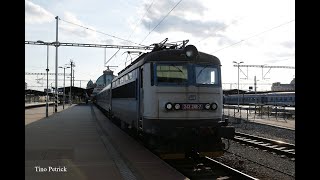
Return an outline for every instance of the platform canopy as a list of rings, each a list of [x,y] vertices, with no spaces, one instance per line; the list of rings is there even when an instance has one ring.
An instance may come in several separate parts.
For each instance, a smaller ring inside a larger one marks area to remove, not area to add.
[[[87,95],[85,95],[86,93],[89,94],[91,89],[86,89],[78,87],[76,87],[72,86],[71,88],[71,92],[73,96],[85,97]],[[65,92],[66,96],[68,96],[70,92],[70,86],[66,86],[68,87],[65,87]],[[58,91],[62,93],[64,88],[62,87],[63,88],[58,88]]]
[[[28,90],[25,90],[25,95],[32,95],[41,96],[45,96],[46,94],[46,92],[42,91],[34,90],[30,89],[26,89]],[[49,93],[50,96],[52,93]]]
[[[91,94],[92,93],[92,89],[86,89],[78,87],[71,86],[71,92],[73,96],[85,97],[87,95],[85,95],[86,93]],[[47,92],[41,91],[36,90],[28,89],[26,90],[25,91],[25,95],[43,96],[45,96]],[[68,96],[70,91],[70,86],[66,87],[65,88],[65,92],[66,96]],[[58,88],[59,94],[59,96],[62,96],[64,94],[62,93],[64,88],[62,87],[60,88]],[[53,96],[54,94],[51,92],[48,93],[49,96]],[[91,90],[91,93],[90,92]]]

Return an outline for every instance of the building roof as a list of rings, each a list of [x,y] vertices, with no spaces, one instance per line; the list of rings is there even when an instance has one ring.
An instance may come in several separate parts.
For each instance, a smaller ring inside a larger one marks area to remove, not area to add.
[[[81,96],[83,96],[86,92],[87,90],[83,88],[73,86],[72,85],[71,90],[72,95]],[[70,92],[70,86],[66,87],[65,88],[65,93],[67,96]],[[63,86],[62,88],[58,88],[59,93],[60,92],[63,92],[63,88],[64,90]]]
[[[40,96],[46,95],[46,92],[42,91],[34,90],[30,89],[26,89],[25,91],[25,95],[32,95],[30,94]]]
[[[94,88],[88,89],[86,89],[78,87],[73,87],[72,85],[71,91],[72,95],[79,96],[85,96],[86,92],[87,94],[92,93],[92,89]],[[30,89],[26,89],[28,90],[25,90],[25,95],[30,95],[41,96],[45,96],[46,94],[46,92],[42,91],[34,90]],[[70,85],[69,87],[65,87],[65,94],[68,95],[69,95],[70,89]],[[58,88],[59,93],[60,92],[63,92],[63,86],[62,88]],[[49,96],[53,96],[53,93],[49,92],[51,93],[48,93]],[[59,96],[61,96],[64,94],[59,94]]]
[[[232,89],[230,90],[223,90],[223,94],[226,95],[234,94],[238,94],[238,89]],[[239,90],[239,94],[242,94],[247,92],[248,91]]]

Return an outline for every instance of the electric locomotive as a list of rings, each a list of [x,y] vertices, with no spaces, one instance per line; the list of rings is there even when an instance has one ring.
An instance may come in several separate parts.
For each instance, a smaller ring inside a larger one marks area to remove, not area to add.
[[[141,55],[128,66],[120,72],[116,78],[100,92],[95,97],[96,104],[106,112],[110,118],[114,119],[120,122],[123,129],[129,129],[137,133],[146,143],[151,148],[160,155],[163,159],[182,158],[194,152],[201,156],[206,156],[215,157],[223,155],[225,145],[222,141],[222,138],[234,138],[235,127],[228,126],[222,115],[223,101],[222,103],[223,96],[221,78],[221,64],[219,59],[215,56],[198,51],[196,47],[192,45],[186,45],[185,40],[182,44],[169,44],[163,43],[155,44],[152,51]]]

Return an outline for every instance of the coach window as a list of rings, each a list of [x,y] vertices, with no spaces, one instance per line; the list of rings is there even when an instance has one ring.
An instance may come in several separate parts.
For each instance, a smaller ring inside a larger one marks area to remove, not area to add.
[[[160,83],[180,84],[186,84],[188,81],[188,72],[187,67],[186,65],[170,64],[157,64],[156,69],[157,82]]]
[[[128,80],[132,79],[132,75],[133,76],[131,71],[128,75]]]
[[[141,68],[140,73],[140,88],[143,88],[143,68]]]

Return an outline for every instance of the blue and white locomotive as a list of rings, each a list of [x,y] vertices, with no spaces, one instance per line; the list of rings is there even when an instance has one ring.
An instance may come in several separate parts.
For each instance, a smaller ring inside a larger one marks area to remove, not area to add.
[[[222,119],[223,96],[221,78],[221,65],[220,61],[217,57],[198,51],[194,45],[182,46],[171,44],[155,44],[154,48],[151,52],[142,54],[126,68],[119,72],[118,76],[95,97],[95,103],[109,115],[109,117],[120,122],[122,128],[133,130],[142,137],[149,146],[159,153],[161,157],[165,159],[176,158],[183,158],[190,152],[197,152],[202,156],[206,156],[215,157],[223,155],[225,145],[222,141],[221,137],[230,138],[234,138],[234,128],[227,125],[227,122]]]

